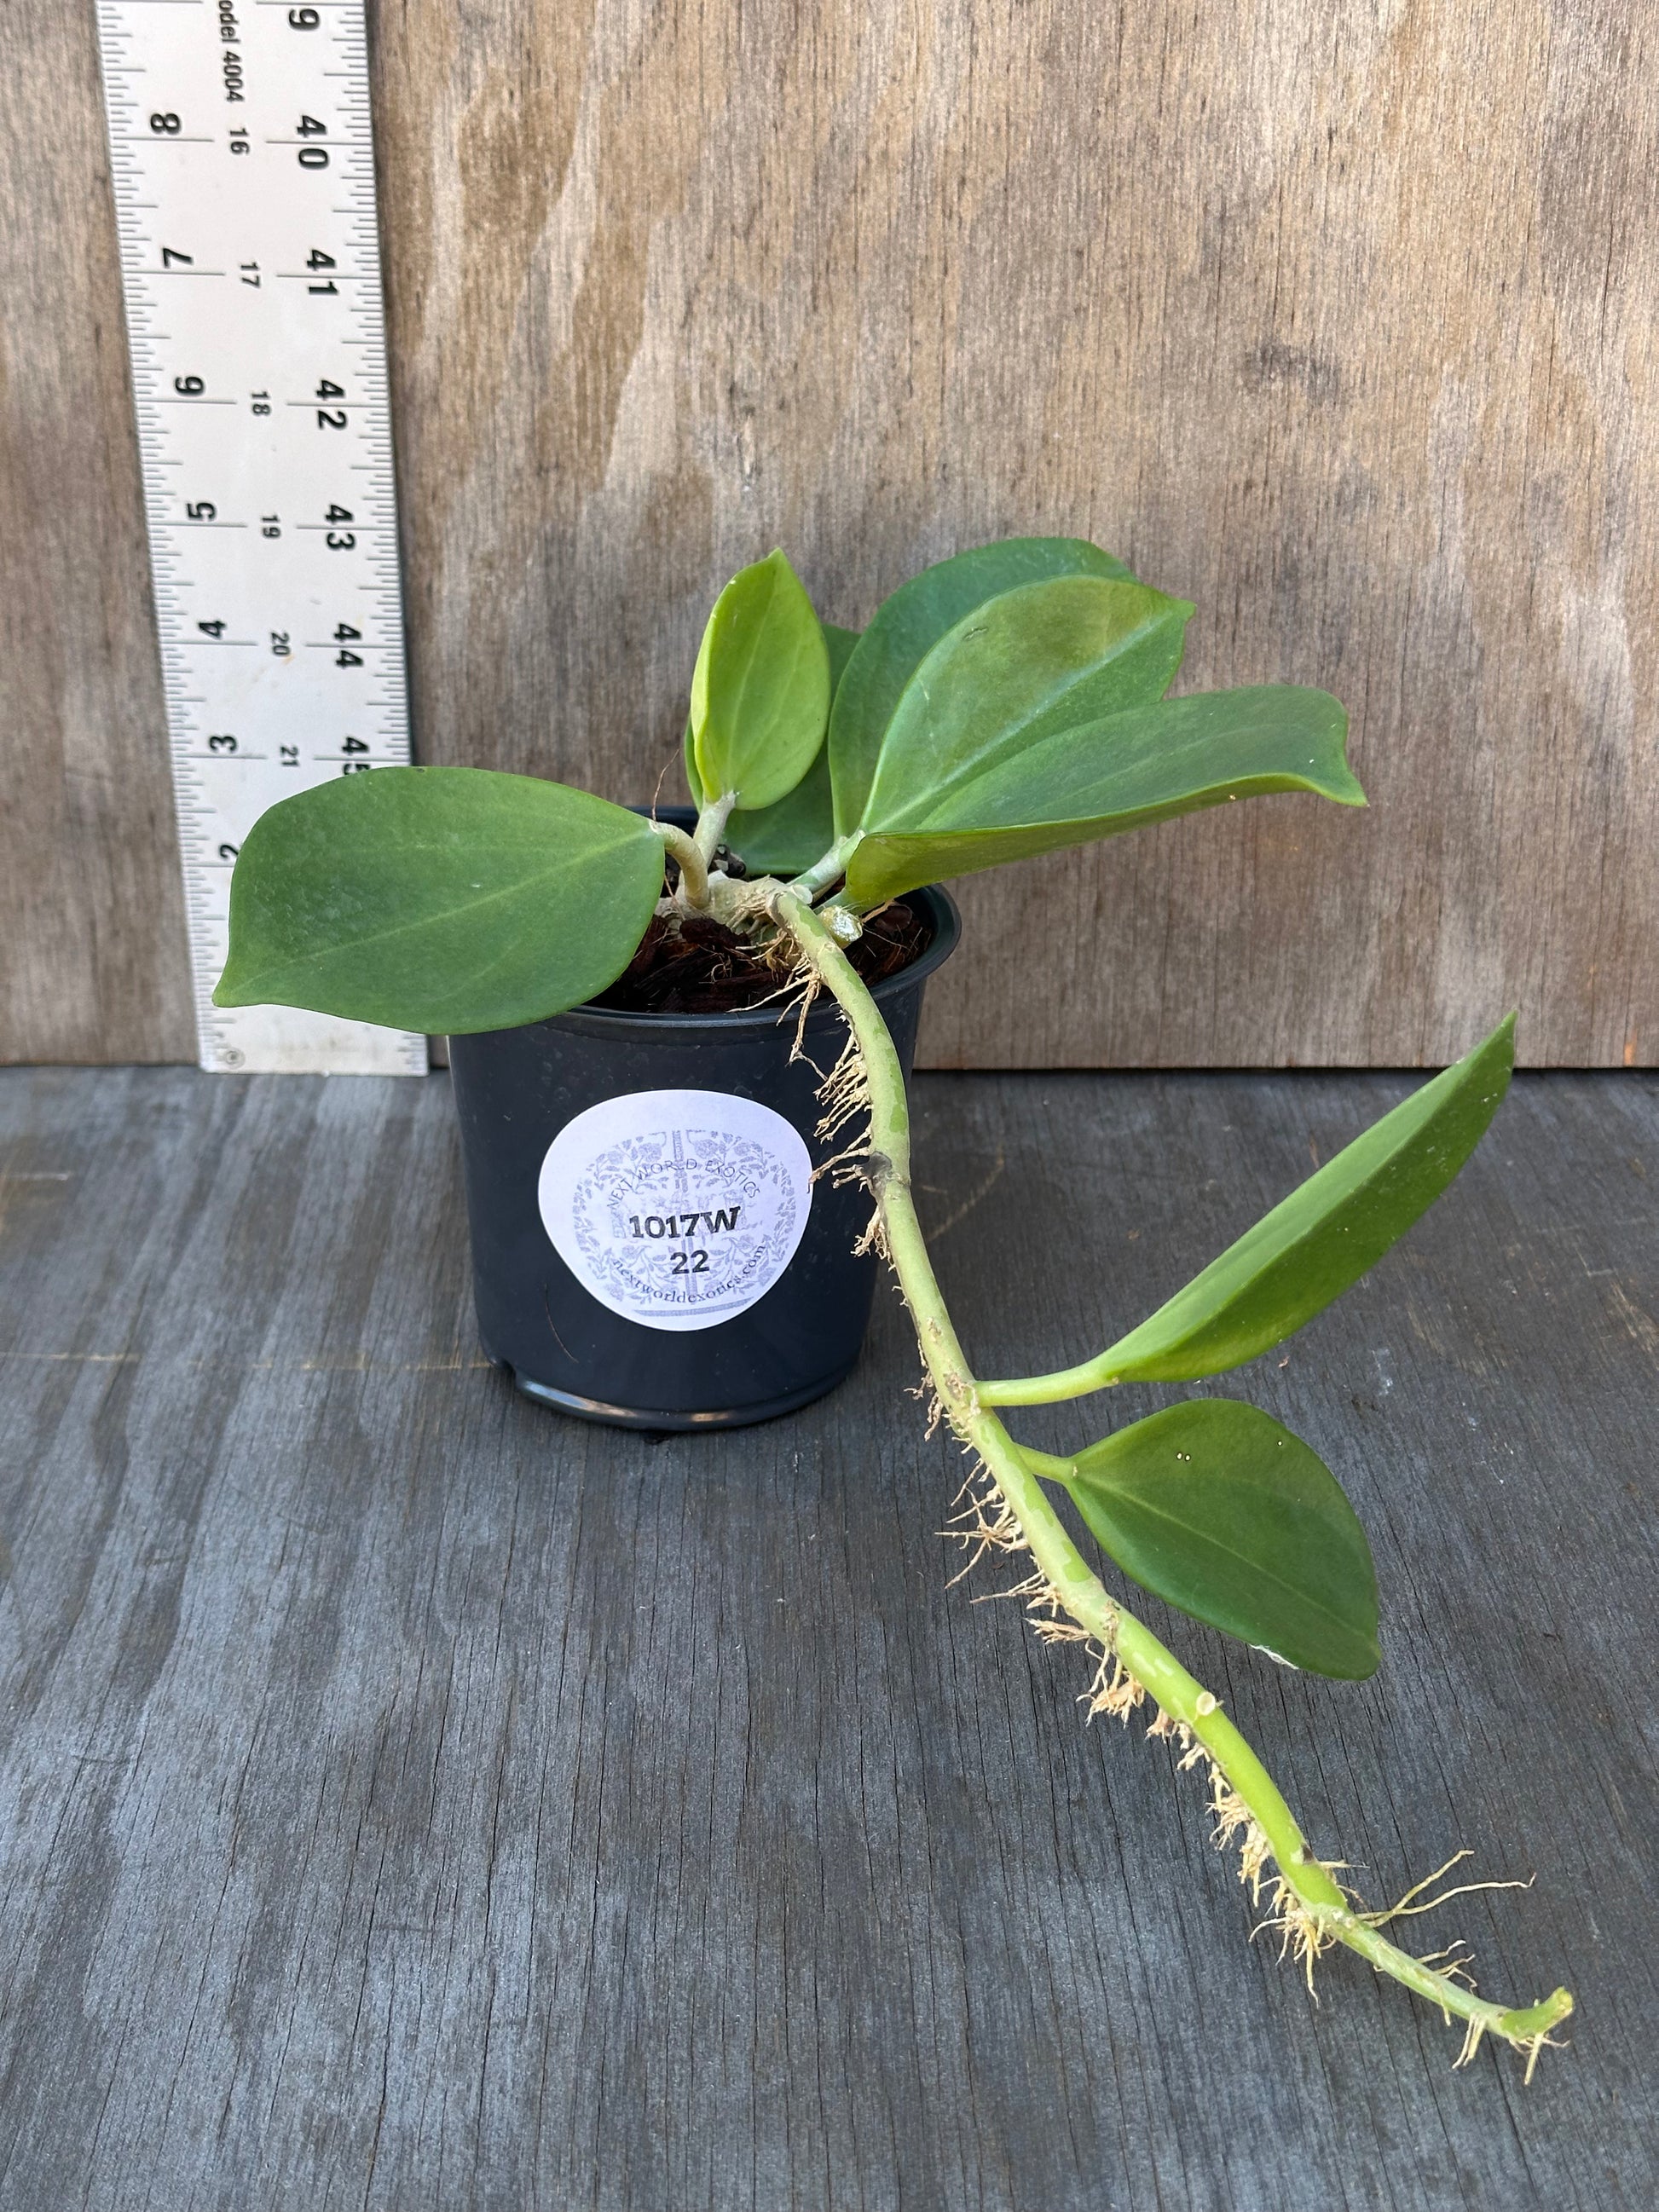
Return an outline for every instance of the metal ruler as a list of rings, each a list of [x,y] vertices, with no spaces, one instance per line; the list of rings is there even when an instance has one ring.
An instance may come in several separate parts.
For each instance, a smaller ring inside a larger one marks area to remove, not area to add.
[[[424,1039],[288,1008],[214,1009],[210,997],[226,955],[230,872],[244,836],[266,806],[309,785],[410,758],[403,627],[362,0],[99,0],[98,13],[129,336],[186,901],[201,1065],[210,1070],[418,1073],[428,1066]]]

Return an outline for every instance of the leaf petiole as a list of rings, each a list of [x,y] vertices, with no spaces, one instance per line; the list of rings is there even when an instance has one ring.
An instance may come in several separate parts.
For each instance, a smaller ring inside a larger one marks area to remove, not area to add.
[[[859,838],[856,832],[838,838],[812,866],[792,878],[787,888],[809,903],[816,901],[823,892],[836,884],[845,874],[848,860]]]
[[[706,869],[711,866],[724,839],[728,821],[737,804],[738,793],[727,792],[718,797],[708,799],[700,808],[692,838]]]
[[[650,825],[680,868],[678,897],[682,903],[696,911],[706,910],[709,902],[708,864],[697,839],[675,825],[653,820]]]

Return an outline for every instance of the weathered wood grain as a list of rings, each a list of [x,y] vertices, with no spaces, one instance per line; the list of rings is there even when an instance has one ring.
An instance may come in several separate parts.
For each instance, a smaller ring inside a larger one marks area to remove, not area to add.
[[[1369,817],[1280,800],[970,886],[969,950],[933,994],[923,1056],[959,1064],[1405,1062],[1454,1057],[1504,1003],[1521,1006],[1523,1056],[1540,1062],[1649,1060],[1659,1051],[1659,779],[1654,714],[1658,447],[1648,422],[1659,268],[1638,246],[1659,118],[1650,9],[1254,5],[1240,10],[900,8],[556,5],[527,0],[477,16],[426,3],[382,11],[377,49],[394,341],[417,609],[413,661],[424,742],[435,754],[538,767],[635,796],[670,763],[701,611],[731,567],[781,539],[836,618],[857,623],[915,564],[983,538],[1030,526],[1091,533],[1199,603],[1192,681],[1318,680],[1351,702]],[[1059,939],[1059,972],[1033,981],[1031,948]]]
[[[1422,1948],[1467,1936],[1489,1991],[1577,1990],[1572,2041],[1524,2092],[1508,2054],[1451,2073],[1456,2036],[1350,1958],[1326,1966],[1318,2006],[1272,1952],[1165,1747],[1079,1717],[1079,1662],[1030,1641],[1016,1609],[948,1589],[940,1526],[959,1464],[902,1393],[915,1369],[897,1304],[884,1297],[863,1367],[830,1401],[765,1429],[659,1443],[569,1424],[518,1400],[473,1352],[448,1085],[107,1071],[0,1077],[0,2206],[319,2208],[937,2208],[1415,2212],[1647,2212],[1656,2172],[1652,1408],[1659,1334],[1659,1085],[1640,1078],[1523,1078],[1471,1169],[1407,1245],[1291,1347],[1237,1379],[1332,1460],[1372,1533],[1383,1595],[1384,1667],[1362,1688],[1295,1677],[1152,1608],[1280,1772],[1317,1843],[1380,1901],[1468,1844],[1480,1875],[1538,1881],[1421,1922]],[[1397,1094],[1395,1078],[925,1078],[917,1158],[942,1270],[970,1346],[988,1360],[1051,1363],[1121,1327]],[[1026,1433],[1081,1436],[1084,1407]]]
[[[8,118],[0,137],[0,1060],[192,1060],[195,1056],[184,921],[92,9],[53,0],[19,0],[0,10],[0,67]]]
[[[1647,1064],[1659,1055],[1659,763],[1655,729],[1657,259],[1645,248],[1659,106],[1653,6],[1448,0],[1340,9],[1275,0],[1227,9],[907,0],[872,11],[831,0],[503,1],[385,0],[371,9],[418,742],[426,757],[544,769],[629,798],[668,788],[700,616],[732,567],[781,540],[831,616],[855,623],[918,563],[1019,528],[1090,533],[1200,605],[1185,680],[1323,682],[1351,702],[1369,815],[1278,799],[971,885],[969,948],[936,991],[922,1056],[956,1065],[1441,1062],[1516,1004],[1524,1061]],[[27,480],[57,490],[58,554],[44,563],[24,531],[0,538],[9,615],[63,643],[67,677],[24,709],[15,950],[8,1054],[183,1048],[177,902],[139,895],[167,878],[158,708],[147,641],[107,209],[95,172],[90,14],[23,5],[1,27],[53,121],[12,145],[13,229],[53,276],[20,325],[27,374],[3,401]],[[105,789],[143,736],[150,750],[132,860],[88,864],[58,761],[72,743]],[[125,943],[148,1042],[102,1016],[90,955]],[[30,406],[58,360],[82,400]],[[70,419],[108,456],[60,467]]]

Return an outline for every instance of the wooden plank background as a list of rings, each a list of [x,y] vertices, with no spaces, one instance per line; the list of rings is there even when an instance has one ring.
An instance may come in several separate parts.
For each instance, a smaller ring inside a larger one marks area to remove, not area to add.
[[[1330,9],[1314,0],[1245,0],[1240,8],[842,0],[496,0],[371,6],[417,734],[422,757],[544,770],[631,799],[667,783],[701,614],[732,568],[782,541],[830,616],[853,623],[928,558],[1017,529],[1087,533],[1200,605],[1184,681],[1317,680],[1350,702],[1369,815],[1279,799],[1015,871],[969,888],[969,946],[934,992],[922,1058],[937,1065],[1408,1064],[1448,1058],[1510,1003],[1531,1063],[1646,1065],[1659,1058],[1659,794],[1654,725],[1658,267],[1649,240],[1659,88],[1651,0],[1414,0]],[[192,1049],[90,0],[11,0],[0,25],[13,127],[0,149],[6,802],[0,833],[0,1048],[9,1058],[187,1058]]]
[[[1022,1563],[963,1563],[937,1536],[963,1465],[907,1395],[917,1355],[903,1308],[883,1289],[862,1363],[840,1391],[787,1421],[652,1442],[552,1415],[476,1362],[455,1120],[446,1082],[225,1079],[149,1069],[0,1072],[0,2212],[1651,2212],[1659,2201],[1659,1792],[1651,1409],[1659,1321],[1659,1080],[1523,1076],[1462,1179],[1400,1249],[1284,1350],[1227,1379],[1330,1459],[1376,1547],[1384,1660],[1363,1686],[1297,1674],[1129,1593],[1259,1748],[1321,1852],[1377,1908],[1466,1845],[1457,1879],[1526,1881],[1407,1923],[1414,1950],[1467,1940],[1484,1994],[1525,2000],[1565,1982],[1580,2008],[1528,2089],[1508,2051],[1452,2072],[1460,2033],[1346,1952],[1321,1962],[1317,2003],[1266,1935],[1176,1747],[1080,1714],[1087,1662],[1036,1643],[1006,1590]],[[1019,1371],[1087,1352],[1132,1322],[1407,1087],[1398,1077],[924,1076],[915,1090],[920,1205],[971,1356]],[[1186,1392],[1133,1385],[1120,1398],[1019,1415],[1018,1432],[1057,1450]]]

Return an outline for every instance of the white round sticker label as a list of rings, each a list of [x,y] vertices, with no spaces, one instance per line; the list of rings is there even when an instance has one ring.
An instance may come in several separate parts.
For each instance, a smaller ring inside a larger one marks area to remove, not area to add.
[[[811,1199],[811,1164],[806,1146],[794,1127],[763,1104],[734,1095],[696,1090],[662,1090],[623,1095],[588,1109],[562,1128],[544,1157],[538,1192],[541,1219],[559,1256],[586,1290],[609,1310],[649,1328],[673,1332],[702,1329],[731,1319],[758,1301],[785,1272],[804,1233]]]

